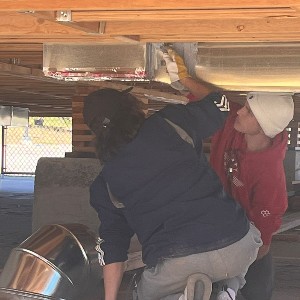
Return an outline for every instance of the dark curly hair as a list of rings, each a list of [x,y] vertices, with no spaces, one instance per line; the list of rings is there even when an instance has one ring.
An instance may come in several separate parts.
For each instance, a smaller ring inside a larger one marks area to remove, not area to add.
[[[144,104],[135,97],[126,91],[122,92],[112,89],[102,89],[91,94],[89,104],[89,95],[86,100],[84,111],[85,120],[96,136],[96,153],[99,160],[104,163],[109,160],[117,154],[121,146],[125,145],[134,139],[145,119],[145,115],[143,111]],[[95,99],[98,101],[93,101]]]

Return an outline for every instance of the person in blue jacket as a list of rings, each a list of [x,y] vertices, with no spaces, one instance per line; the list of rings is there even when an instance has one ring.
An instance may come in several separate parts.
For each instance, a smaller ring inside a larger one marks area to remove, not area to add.
[[[175,299],[183,299],[188,277],[196,273],[206,274],[213,282],[222,281],[229,287],[218,294],[218,299],[235,299],[236,290],[245,284],[244,276],[251,263],[255,260],[259,248],[262,244],[259,231],[249,221],[238,203],[225,192],[216,174],[210,166],[202,150],[202,140],[208,138],[222,126],[229,109],[225,95],[203,91],[203,97],[197,101],[184,105],[172,104],[146,118],[140,101],[127,91],[100,89],[88,95],[85,100],[83,114],[85,122],[97,137],[97,155],[103,167],[90,188],[90,203],[98,213],[101,224],[99,230],[100,242],[98,246],[99,260],[103,268],[105,292],[105,300],[116,300],[123,273],[131,238],[135,233],[142,246],[142,257],[146,266],[137,287],[138,300]]]

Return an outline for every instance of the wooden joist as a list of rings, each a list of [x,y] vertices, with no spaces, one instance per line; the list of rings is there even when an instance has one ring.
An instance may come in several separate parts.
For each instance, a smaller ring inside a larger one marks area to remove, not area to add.
[[[76,28],[76,22],[67,22],[62,25],[46,19],[33,18],[28,15],[12,13],[7,14],[1,13],[0,24],[0,32],[1,42],[13,40],[25,43],[25,37],[31,42],[43,40],[46,41],[69,42],[80,41],[83,43],[95,42],[110,43],[142,42],[149,41],[155,42],[170,41],[214,41],[261,41],[265,40],[272,41],[295,41],[299,40],[300,32],[300,16],[291,15],[272,17],[261,17],[259,14],[250,18],[240,16],[236,18],[229,18],[225,19],[216,14],[211,16],[210,18],[174,20],[145,20],[137,18],[136,20],[128,21],[127,20],[107,22],[103,34],[95,34]],[[87,31],[92,30],[87,26]]]
[[[281,7],[277,8],[268,8],[226,9],[203,9],[190,9],[182,10],[178,9],[160,10],[130,10],[125,13],[122,11],[103,11],[99,10],[81,11],[72,11],[72,20],[75,22],[87,22],[103,20],[104,21],[123,21],[127,22],[144,21],[154,21],[158,22],[163,21],[178,21],[187,20],[220,19],[224,20],[240,18],[245,19],[269,18],[284,17],[289,18],[296,17],[300,14],[297,9],[289,7]]]
[[[141,10],[182,9],[182,10],[189,9],[215,9],[250,8],[257,8],[286,7],[299,7],[299,0],[243,0],[235,1],[213,0],[200,1],[196,0],[181,0],[183,1],[171,0],[167,1],[155,0],[150,1],[146,0],[132,1],[116,0],[112,1],[100,0],[97,1],[93,0],[78,1],[80,0],[67,0],[63,1],[55,0],[50,1],[30,0],[21,0],[15,1],[5,0],[1,0],[0,5],[0,11],[31,11],[35,10],[39,11],[60,10],[68,10],[71,8],[74,10],[81,10],[85,11],[90,10]]]

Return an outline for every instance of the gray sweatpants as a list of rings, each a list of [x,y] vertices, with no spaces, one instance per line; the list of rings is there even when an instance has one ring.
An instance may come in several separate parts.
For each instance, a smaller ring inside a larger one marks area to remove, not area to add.
[[[183,293],[189,276],[196,273],[200,273],[205,274],[214,282],[225,280],[226,284],[236,290],[236,287],[241,288],[245,283],[244,277],[249,267],[256,258],[258,250],[262,243],[260,232],[255,226],[251,224],[249,232],[242,239],[227,247],[216,250],[191,255],[183,257],[166,259],[161,263],[152,268],[146,268],[142,275],[137,288],[138,300],[160,300],[166,297],[171,300],[170,295],[174,295],[173,300],[178,299],[178,293]]]

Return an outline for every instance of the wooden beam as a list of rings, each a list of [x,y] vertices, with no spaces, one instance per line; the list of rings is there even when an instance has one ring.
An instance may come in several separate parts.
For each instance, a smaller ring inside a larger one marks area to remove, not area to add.
[[[10,101],[2,100],[0,98],[0,103],[3,105],[21,106],[24,107],[36,107],[47,108],[64,109],[71,110],[71,102],[67,105],[59,105],[61,104],[53,105],[50,100],[48,104],[44,103],[45,104],[37,103],[36,101],[36,103],[24,101],[18,101],[8,100]]]
[[[205,41],[214,39],[217,41],[239,41],[237,40],[251,41],[260,40],[258,41],[300,40],[300,18],[295,18],[237,19],[228,20],[226,21],[219,19],[195,20],[185,20],[176,22],[170,21],[153,22],[149,21],[123,22],[107,22],[105,32],[102,36],[97,35],[92,37],[86,33],[80,32],[76,29],[70,28],[42,20],[41,23],[36,19],[21,15],[17,18],[16,14],[2,16],[0,19],[0,42],[4,40],[12,42],[16,39],[23,42],[27,40],[30,42],[37,41],[41,42],[45,41],[70,42],[78,41],[87,42],[98,42],[111,41],[116,36],[140,36],[140,42],[151,39],[146,36],[151,36],[154,41]]]
[[[151,35],[145,35],[141,36],[141,42],[300,42],[300,33],[279,33],[275,35],[271,33],[266,33],[258,34],[260,33],[242,34],[228,34],[224,33],[223,35],[215,35],[202,33],[198,34],[181,36],[183,35],[171,35],[167,36]]]
[[[40,97],[37,96],[39,95],[34,94],[31,96],[27,96],[17,92],[12,93],[8,94],[7,92],[0,95],[0,101],[16,101],[24,103],[32,103],[36,104],[47,105],[58,106],[67,107],[71,106],[71,101],[72,95],[70,95],[68,99],[54,99],[50,97],[52,96],[45,98],[44,96]],[[0,91],[2,91],[1,88]]]
[[[93,135],[88,135],[85,134],[81,135],[73,135],[72,137],[72,141],[75,142],[89,142],[95,140],[95,136]]]
[[[26,51],[35,52],[33,53],[41,52],[42,54],[43,48],[43,44],[41,43],[21,43],[17,44],[13,43],[0,43],[0,52],[2,51],[6,51],[13,52],[11,51],[20,52],[28,52]]]
[[[16,93],[24,94],[35,95],[41,97],[46,97],[47,99],[51,99],[70,100],[70,96],[64,96],[56,95],[55,92],[55,87],[52,87],[53,91],[53,93],[52,94],[48,93],[44,93],[39,91],[36,89],[32,90],[28,90],[22,89],[16,87],[15,89],[10,89],[6,87],[0,87],[0,90],[6,92],[6,91]]]
[[[300,15],[300,4],[299,2],[298,6],[292,6],[291,9],[293,9],[299,17]]]
[[[115,38],[115,39],[122,42],[133,44],[139,44],[140,42],[140,36],[136,35],[125,35],[121,36],[117,35],[113,37]]]
[[[52,78],[51,78],[44,76],[43,70],[31,68],[5,63],[0,62],[0,74],[5,74],[6,76],[10,76],[28,79],[31,79],[45,82],[54,83],[58,85],[73,86],[77,83],[71,82],[60,81]]]
[[[111,35],[117,34],[124,35],[153,35],[168,36],[172,35],[181,36],[192,35],[201,37],[203,35],[209,35],[213,37],[221,36],[224,34],[228,34],[240,36],[251,35],[259,36],[265,34],[271,34],[275,36],[279,34],[287,34],[296,33],[300,35],[300,18],[283,19],[271,18],[266,19],[236,19],[224,21],[219,19],[203,20],[187,20],[180,22],[165,21],[157,22],[144,21],[128,22],[108,22],[106,26],[106,34]]]
[[[91,34],[69,27],[64,26],[55,22],[33,17],[29,15],[17,13],[6,13],[0,12],[0,44],[3,43],[34,43],[57,42],[65,43],[67,42],[74,43],[82,41],[86,42],[119,43],[113,38],[109,36],[104,36],[99,34],[95,35]]]
[[[158,90],[152,89],[148,89],[136,86],[135,85],[131,93],[135,95],[140,99],[145,99],[150,95],[154,97],[160,98],[163,102],[163,99],[172,103],[181,103],[183,104],[187,102],[187,98],[185,96],[176,94],[175,93],[167,92],[162,92]],[[104,81],[100,82],[95,82],[90,85],[96,89],[96,87],[101,88],[111,88],[119,90],[123,90],[129,86],[119,83],[107,81]],[[76,89],[78,94],[82,95],[86,95],[91,92],[90,91],[89,87],[77,87]],[[146,102],[146,100],[142,102]]]
[[[3,82],[3,86],[0,87],[0,92],[1,90],[0,96],[7,96],[14,95],[17,97],[37,99],[41,99],[42,102],[49,97],[55,102],[59,103],[61,101],[69,101],[70,97],[74,94],[75,90],[75,86],[68,89],[67,85],[65,91],[60,89],[61,85],[53,84],[50,86],[45,86],[43,82],[42,83],[37,81],[32,80],[27,82],[27,86],[25,80],[23,85],[22,82],[17,82],[16,85],[12,85],[9,83]],[[37,84],[40,83],[40,85]]]
[[[0,88],[4,86],[7,87],[18,87],[26,89],[32,88],[40,90],[45,92],[52,91],[52,88],[55,87],[55,93],[58,95],[66,95],[70,94],[70,92],[75,86],[79,84],[78,82],[71,82],[59,81],[52,78],[39,77],[25,76],[19,76],[19,74],[9,73],[3,72],[5,73],[0,74],[0,80],[1,84]]]
[[[272,17],[297,17],[296,8],[285,7],[281,8],[262,8],[226,9],[211,10],[207,9],[179,10],[178,9],[172,10],[155,10],[121,11],[76,11],[72,12],[72,19],[77,22],[88,21],[97,21],[101,20],[108,21],[160,21],[195,20],[210,19],[228,19],[239,18],[252,19]]]
[[[16,65],[11,64],[3,63],[0,62],[0,74],[5,73],[12,73],[14,74],[23,75],[27,76],[32,75],[33,70],[31,69],[33,68],[24,67]],[[42,71],[40,70],[39,70],[40,72]]]
[[[38,109],[39,108],[45,110],[43,109],[51,110],[49,109],[56,110],[62,110],[70,112],[72,110],[71,107],[71,102],[67,104],[69,105],[57,104],[52,104],[50,100],[48,103],[43,103],[24,101],[19,101],[11,99],[7,100],[1,100],[0,98],[0,105],[9,106],[14,106]]]
[[[297,33],[281,33],[277,34],[267,33],[261,34],[257,33],[249,34],[228,34],[218,35],[208,34],[178,35],[173,34],[171,35],[156,35],[150,34],[144,35],[140,35],[140,43],[151,42],[220,42],[300,42],[300,34],[296,32]],[[105,36],[100,38],[92,37],[73,37],[66,39],[61,37],[29,36],[26,37],[22,36],[4,37],[0,35],[0,43],[9,42],[22,43],[27,40],[31,42],[50,43],[68,43],[70,44],[75,43],[88,44],[92,43],[111,44],[119,44],[122,42],[114,38],[114,35],[110,36]]]
[[[72,129],[75,130],[85,130],[83,131],[87,130],[90,131],[89,127],[85,124],[83,123],[78,124],[74,123],[76,124],[72,124]],[[73,106],[73,103],[72,104]]]
[[[0,15],[0,34],[5,35],[9,34],[10,35],[30,34],[37,35],[43,34],[49,36],[54,35],[58,36],[63,34],[65,38],[69,35],[75,34],[80,35],[87,34],[77,29],[64,26],[55,22],[42,19],[38,18],[34,18],[27,14],[22,14],[14,13],[4,14],[3,11]]]
[[[126,1],[122,0],[106,1],[108,0],[66,0],[62,1],[58,0],[45,1],[35,0],[20,0],[16,1],[6,0],[1,0],[0,5],[0,10],[5,11],[30,11],[35,10],[39,11],[56,10],[127,10],[162,9],[209,9],[232,8],[242,8],[246,7],[250,8],[269,7],[278,7],[297,6],[300,2],[297,0],[226,0],[228,1],[220,0],[208,0],[204,1],[194,0],[181,0],[183,1],[173,0],[164,1],[158,0],[138,0],[140,1],[130,0]]]
[[[5,50],[7,51],[1,51],[0,49],[0,57],[3,58],[20,58],[18,57],[27,58],[35,58],[35,60],[41,60],[43,56],[43,55],[42,51],[36,52],[28,51],[27,53],[24,49],[24,51],[11,51]]]
[[[60,12],[44,11],[33,11],[26,13],[30,16],[32,16],[36,18],[46,20],[54,23],[58,23],[64,26],[70,27],[84,32],[90,34],[94,34],[101,35],[105,33],[105,30],[106,24],[104,21],[100,20],[90,22],[82,21],[76,22],[78,21],[73,21],[72,16],[70,16],[71,20],[69,21],[58,21],[57,18],[57,14]],[[116,40],[121,41],[127,43],[132,43],[136,44],[139,43],[139,37],[137,36],[120,36],[118,35],[114,37]]]
[[[77,152],[82,152],[95,153],[95,147],[87,146],[79,146],[73,145],[74,147],[74,151]]]
[[[86,21],[74,22],[73,20],[69,21],[58,21],[57,18],[57,13],[59,12],[51,11],[31,11],[27,13],[30,16],[41,19],[60,24],[64,26],[70,27],[87,33],[98,34],[99,34],[100,25],[100,21],[92,22],[84,22]]]
[[[13,43],[11,42],[19,43],[23,43],[27,41],[30,43],[70,43],[68,44],[77,43],[90,43],[113,44],[120,44],[121,42],[117,40],[112,36],[95,35],[95,36],[91,35],[91,36],[85,35],[87,36],[69,34],[65,36],[63,35],[56,35],[34,34],[24,34],[26,35],[20,33],[16,34],[4,35],[2,36],[0,31],[0,43]]]

